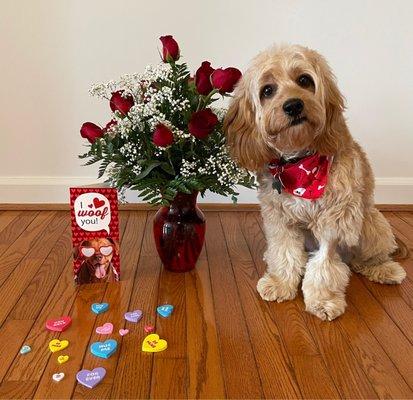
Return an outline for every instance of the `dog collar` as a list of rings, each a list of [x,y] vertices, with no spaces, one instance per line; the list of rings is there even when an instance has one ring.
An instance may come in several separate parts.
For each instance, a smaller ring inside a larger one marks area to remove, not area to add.
[[[303,198],[313,200],[317,199],[323,196],[328,179],[328,174],[333,157],[325,156],[315,153],[304,157],[296,161],[285,161],[277,159],[272,160],[268,165],[269,172],[274,176],[273,187],[279,194],[283,190],[288,193]]]

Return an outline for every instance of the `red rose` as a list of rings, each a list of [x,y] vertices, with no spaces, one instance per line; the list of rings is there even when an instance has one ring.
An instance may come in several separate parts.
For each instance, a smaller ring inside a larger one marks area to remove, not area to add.
[[[211,77],[212,86],[217,89],[222,93],[229,93],[233,91],[236,84],[239,80],[243,74],[236,68],[229,68],[223,69],[221,68],[214,71]]]
[[[117,125],[117,121],[112,119],[112,120],[107,123],[105,127],[104,129],[103,127],[103,132],[106,133],[112,126],[116,126]]]
[[[112,92],[112,96],[110,100],[110,107],[113,112],[118,111],[125,115],[129,112],[130,108],[134,105],[134,101],[132,96],[130,95],[125,96],[127,97],[122,97],[122,95],[123,91],[117,91],[113,93]]]
[[[180,50],[178,44],[175,40],[171,35],[166,35],[168,36],[164,36],[160,37],[163,47],[162,53],[163,57],[162,57],[164,62],[176,61],[179,59],[180,55]]]
[[[206,61],[204,61],[196,72],[195,77],[195,83],[198,93],[202,95],[207,95],[211,92],[213,88],[211,82],[211,75],[215,70],[211,66],[210,62]]]
[[[189,122],[188,127],[190,133],[194,136],[199,139],[203,139],[209,135],[217,124],[218,120],[217,116],[208,108],[207,108],[194,113],[193,113]]]
[[[174,140],[173,134],[171,130],[169,128],[162,124],[158,124],[153,134],[152,139],[153,142],[156,146],[161,147],[166,147],[172,144]]]
[[[90,143],[94,143],[96,139],[102,137],[104,133],[104,132],[100,127],[95,124],[91,122],[85,122],[82,126],[80,130],[81,135],[82,137],[87,139]]]

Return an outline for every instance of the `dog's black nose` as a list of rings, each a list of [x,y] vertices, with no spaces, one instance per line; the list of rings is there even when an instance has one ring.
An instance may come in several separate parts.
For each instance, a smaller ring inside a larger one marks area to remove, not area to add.
[[[300,115],[304,107],[304,104],[302,100],[297,98],[291,98],[293,99],[288,99],[283,105],[283,109],[285,113],[286,114],[291,117],[296,117]]]

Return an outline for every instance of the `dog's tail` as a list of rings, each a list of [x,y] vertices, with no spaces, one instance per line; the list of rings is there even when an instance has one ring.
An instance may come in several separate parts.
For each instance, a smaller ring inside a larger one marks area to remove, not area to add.
[[[403,241],[396,237],[395,238],[398,248],[392,253],[392,257],[397,261],[405,260],[409,258],[410,254],[410,251],[408,247]]]

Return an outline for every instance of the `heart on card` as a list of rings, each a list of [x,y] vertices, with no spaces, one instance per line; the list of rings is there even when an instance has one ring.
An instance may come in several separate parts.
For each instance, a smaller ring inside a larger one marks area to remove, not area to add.
[[[52,379],[57,382],[59,382],[64,378],[65,374],[62,372],[58,373],[56,373],[52,375]]]
[[[162,305],[157,307],[157,310],[158,314],[165,318],[169,317],[172,313],[174,308],[172,305],[166,304],[167,305]]]
[[[164,350],[167,349],[167,341],[163,339],[160,339],[159,335],[155,334],[151,334],[147,336],[146,336],[142,344],[142,351],[147,352],[159,352]]]
[[[99,200],[96,196],[93,200],[94,207],[97,209],[98,208],[102,207],[105,203],[105,201],[103,200]]]
[[[103,342],[96,342],[91,345],[90,350],[92,354],[98,357],[104,358],[108,358],[116,351],[117,347],[117,341],[113,339],[110,339]]]
[[[142,310],[133,310],[135,311],[126,312],[124,315],[125,319],[130,322],[137,323],[142,317]]]
[[[111,323],[106,323],[102,326],[100,326],[96,328],[96,333],[104,335],[109,334],[111,334],[113,331],[113,324]]]
[[[54,339],[49,342],[49,348],[53,353],[56,352],[60,351],[68,347],[69,343],[69,341],[65,340]]]
[[[129,329],[120,329],[119,332],[120,335],[123,336],[124,336],[129,333]]]
[[[95,387],[98,383],[100,383],[105,376],[106,372],[105,368],[101,367],[97,367],[91,371],[85,369],[78,372],[76,376],[77,381],[84,386],[89,388],[91,389]]]
[[[62,355],[58,357],[57,360],[59,364],[62,364],[68,361],[69,360],[69,356],[67,355]]]
[[[91,307],[92,312],[96,313],[94,314],[99,314],[104,312],[108,310],[109,308],[109,304],[107,303],[93,303]]]
[[[29,353],[31,351],[31,347],[27,345],[23,345],[20,350],[20,354],[24,355],[25,354]]]
[[[72,321],[71,317],[67,316],[65,316],[55,319],[51,319],[46,322],[46,328],[51,331],[63,332],[65,330],[70,326]]]

